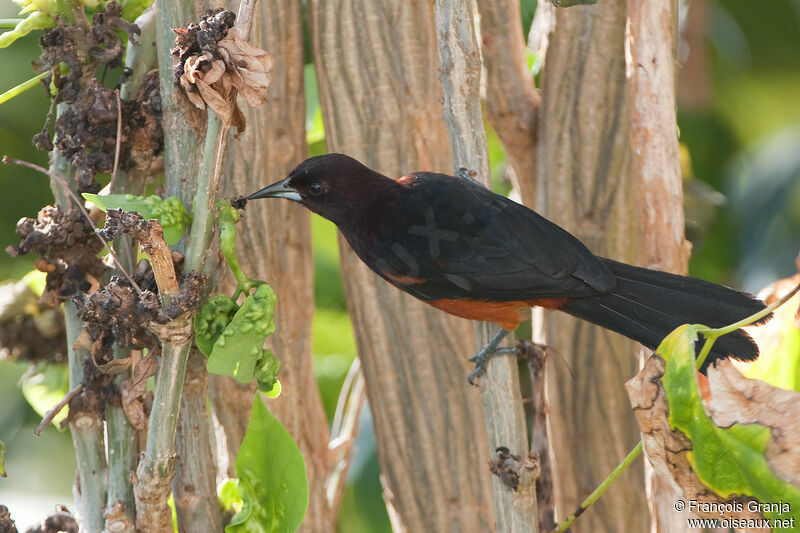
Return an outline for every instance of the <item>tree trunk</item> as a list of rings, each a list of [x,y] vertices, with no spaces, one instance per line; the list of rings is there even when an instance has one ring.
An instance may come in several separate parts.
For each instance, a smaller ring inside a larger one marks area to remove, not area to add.
[[[690,246],[685,237],[682,184],[678,152],[678,143],[675,104],[675,61],[677,18],[677,1],[663,2],[651,0],[628,0],[627,10],[630,28],[626,43],[629,60],[627,68],[631,89],[631,123],[629,135],[632,159],[632,175],[640,197],[639,225],[641,233],[638,261],[641,266],[683,274],[687,271]],[[673,504],[681,497],[668,482],[647,468],[648,495],[654,530],[666,532],[689,531],[685,513],[676,512]]]
[[[467,358],[474,350],[469,322],[437,312],[380,280],[355,256],[344,241],[340,240],[341,259],[345,290],[364,369],[386,491],[384,495],[395,531],[494,531],[494,522],[490,481],[487,466],[488,452],[477,392],[466,384]],[[426,2],[347,0],[337,3],[312,1],[310,20],[328,150],[348,153],[376,170],[395,177],[413,170],[443,170],[451,167],[447,135],[441,117],[441,95],[432,4]]]
[[[455,173],[463,167],[477,172],[476,179],[491,189],[491,179],[488,151],[480,98],[481,76],[481,56],[474,22],[476,15],[474,0],[437,0],[434,5],[440,64],[440,80],[443,92],[443,116],[449,135]],[[480,394],[490,449],[507,448],[513,454],[523,458],[528,458],[528,436],[519,384],[517,357],[495,357],[489,361],[485,373],[480,379]],[[511,489],[495,474],[492,479],[497,530],[507,532],[538,533],[538,522],[535,483],[521,480],[515,490]],[[496,325],[483,322],[474,322],[478,346],[486,346],[501,329]]]
[[[244,270],[252,277],[266,280],[277,293],[276,332],[270,338],[271,348],[281,362],[280,378],[284,389],[279,398],[266,401],[266,405],[295,439],[305,460],[309,481],[309,507],[301,531],[329,533],[335,529],[336,512],[329,507],[324,488],[330,466],[328,449],[329,429],[312,366],[311,341],[311,325],[314,308],[310,216],[303,207],[287,201],[274,201],[250,206],[240,228],[239,256]],[[272,54],[273,66],[267,104],[258,108],[246,108],[247,128],[235,145],[230,160],[230,180],[225,193],[228,197],[250,193],[288,174],[308,154],[305,133],[305,100],[303,78],[303,38],[301,4],[295,0],[264,0],[258,4],[251,35],[252,43]]]
[[[619,1],[557,10],[555,28],[550,37],[546,62],[542,75],[542,128],[540,132],[538,204],[539,211],[577,236],[597,254],[628,262],[637,261],[638,234],[634,229],[639,216],[636,183],[632,177],[629,145],[629,93],[626,83],[624,40],[626,19],[626,3]],[[546,313],[543,328],[547,343],[556,357],[546,370],[550,415],[549,419],[557,512],[561,518],[573,510],[606,476],[640,439],[622,384],[637,372],[637,344],[619,335],[559,313]],[[576,531],[643,531],[650,527],[643,487],[641,462],[634,464],[575,525]]]
[[[177,516],[178,530],[182,533],[217,531],[223,527],[219,504],[216,495],[216,465],[212,454],[211,429],[211,421],[206,408],[209,377],[206,367],[207,359],[194,345],[190,350],[185,377],[177,426],[176,443],[175,477],[173,481],[173,495]]]

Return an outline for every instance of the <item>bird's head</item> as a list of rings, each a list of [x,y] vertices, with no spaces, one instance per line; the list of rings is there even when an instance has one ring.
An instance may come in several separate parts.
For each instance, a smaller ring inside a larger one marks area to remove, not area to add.
[[[394,181],[370,169],[355,159],[343,154],[333,153],[307,159],[300,164],[285,178],[250,195],[247,200],[262,198],[285,198],[301,203],[312,211],[340,225],[359,217],[353,216],[364,210],[368,204],[372,205],[392,195],[386,195],[400,186]]]

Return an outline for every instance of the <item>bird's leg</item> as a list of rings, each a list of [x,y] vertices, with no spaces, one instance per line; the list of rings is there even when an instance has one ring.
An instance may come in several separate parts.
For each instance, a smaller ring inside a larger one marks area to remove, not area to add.
[[[475,379],[481,376],[485,373],[487,364],[490,359],[496,355],[517,353],[516,348],[497,348],[507,335],[510,332],[502,328],[489,343],[469,360],[475,363],[475,368],[468,376],[468,380],[471,385],[475,385]]]

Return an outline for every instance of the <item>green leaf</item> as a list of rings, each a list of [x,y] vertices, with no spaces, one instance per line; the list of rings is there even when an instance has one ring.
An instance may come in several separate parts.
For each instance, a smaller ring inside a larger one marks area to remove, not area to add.
[[[195,342],[201,352],[208,357],[211,354],[214,344],[240,308],[232,299],[222,295],[215,295],[206,303],[194,317],[193,325],[195,333]]]
[[[69,390],[69,377],[67,365],[44,365],[42,371],[31,376],[24,381],[21,388],[23,395],[39,416],[43,416],[53,408],[66,394]],[[61,422],[68,415],[68,407],[64,407],[54,418],[52,422],[58,428]]]
[[[777,343],[767,342],[767,346],[775,348],[770,350],[765,350],[764,346],[760,345],[761,351],[759,358],[745,369],[743,373],[746,377],[760,379],[777,387],[800,392],[800,329],[795,322],[795,311],[798,306],[791,306],[787,304],[785,309],[776,310],[774,317],[768,324],[760,326],[760,328],[769,328],[770,341],[777,339]]]
[[[46,279],[47,273],[35,269],[25,274],[22,278],[34,292],[37,296],[41,297],[46,286]]]
[[[121,14],[122,18],[128,21],[133,22],[143,13],[145,9],[153,3],[153,0],[121,0],[122,10]]]
[[[275,331],[274,314],[276,296],[268,284],[261,284],[253,294],[249,295],[223,332],[215,341],[207,363],[208,372],[230,376],[243,383],[250,383],[263,359],[270,356],[271,352],[262,348],[264,340]]]
[[[111,209],[121,209],[128,212],[136,212],[140,214],[146,219],[158,219],[163,228],[165,241],[170,245],[177,244],[191,221],[184,204],[176,197],[170,197],[163,199],[156,195],[144,197],[127,194],[100,195],[83,193],[84,198],[104,211]]]
[[[234,478],[226,478],[219,486],[217,491],[219,504],[223,511],[235,514],[241,512],[243,501],[238,488],[238,480]]]
[[[257,381],[258,389],[263,392],[267,393],[269,397],[274,399],[279,395],[281,390],[279,382],[277,380],[277,375],[280,368],[280,363],[275,357],[271,350],[265,349],[256,369],[254,375]]]
[[[308,505],[308,483],[304,460],[296,444],[286,429],[266,408],[257,393],[253,406],[250,422],[235,463],[238,480],[236,487],[242,500],[241,509],[226,528],[226,533],[280,533],[296,531],[302,522]]]
[[[699,479],[723,499],[741,495],[751,496],[763,503],[788,502],[791,515],[800,518],[800,489],[777,477],[771,470],[763,453],[770,436],[770,428],[756,424],[736,424],[727,428],[717,427],[705,411],[696,378],[694,344],[699,330],[705,327],[698,325],[682,325],[662,341],[657,351],[667,361],[663,382],[669,407],[669,421],[671,426],[681,431],[690,439],[692,446],[688,459]],[[767,518],[791,518],[776,512],[764,512]]]
[[[274,383],[272,388],[268,390],[262,390],[267,398],[274,399],[279,397],[282,391],[282,387],[281,383],[278,379],[274,379]]]

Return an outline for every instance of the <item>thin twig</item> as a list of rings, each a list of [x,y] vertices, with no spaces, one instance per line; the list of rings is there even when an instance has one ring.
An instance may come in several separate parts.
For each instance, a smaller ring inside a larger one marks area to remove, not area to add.
[[[331,426],[331,434],[335,436],[341,433],[342,422],[346,407],[348,406],[348,399],[351,395],[353,384],[357,376],[361,375],[361,369],[360,360],[357,356],[353,361],[347,373],[339,394],[336,407],[335,412]]]
[[[357,436],[359,427],[358,419],[366,399],[365,379],[360,363],[360,359],[356,358],[350,368],[341,390],[331,431],[331,439],[327,447],[334,457],[331,462],[332,468],[325,481],[325,491],[329,509],[337,509],[345,488],[347,470],[350,465],[354,451],[353,445]]]
[[[116,138],[115,153],[112,176],[108,189],[112,190],[116,180],[119,163],[121,144],[122,127],[121,104],[119,89],[115,89],[115,93],[117,106],[117,121]]]
[[[14,164],[30,168],[48,176],[59,183],[73,200],[94,230],[97,237],[100,240],[115,262],[118,268],[125,276],[139,294],[143,293],[141,289],[124,267],[116,254],[108,243],[101,235],[96,232],[97,228],[79,197],[69,186],[65,179],[56,173],[42,167],[33,163],[9,157],[6,154],[3,158],[3,164]]]
[[[137,530],[172,531],[171,512],[167,502],[175,475],[175,442],[178,416],[192,337],[191,325],[186,317],[172,321],[173,329],[185,332],[185,337],[174,336],[165,342],[155,386],[153,406],[149,417],[147,441],[136,470],[138,482],[134,488]],[[220,126],[219,118],[209,107],[208,126],[202,163],[199,168],[178,158],[166,159],[165,184],[168,188],[179,189],[183,179],[193,179],[196,187],[192,210],[194,219],[186,248],[184,269],[201,271],[213,232],[214,204],[222,161],[213,157],[224,152],[224,136],[220,136],[219,141],[223,146],[220,150],[213,150]],[[157,17],[157,48],[163,53],[174,36],[171,29],[183,25],[191,8],[186,2],[165,2]],[[190,129],[177,109],[164,106],[165,144],[183,147],[183,141],[191,142],[186,136]],[[171,67],[159,61],[162,97],[167,102],[172,88]],[[237,30],[243,22],[249,24],[248,15],[236,20]],[[193,167],[195,175],[184,174]],[[218,132],[211,132],[214,122]],[[249,4],[256,0],[242,0]]]
[[[256,4],[256,0],[243,0],[240,4],[236,19],[236,29],[239,34],[241,39],[248,40],[254,14]]]
[[[46,428],[67,404],[75,397],[83,391],[83,384],[80,384],[71,390],[50,410],[44,415],[41,422],[34,431],[34,435],[39,436],[42,431]]]
[[[783,305],[791,299],[796,293],[800,291],[800,284],[799,284],[778,300],[756,313],[732,324],[718,328],[701,328],[696,331],[704,335],[706,339],[701,351],[696,360],[696,368],[701,368],[706,359],[711,348],[718,337],[732,332],[742,327],[747,326],[764,319],[779,307]]]
[[[626,456],[591,494],[577,507],[575,511],[553,529],[551,533],[557,533],[565,531],[570,527],[577,517],[581,515],[587,508],[597,501],[619,476],[638,456],[642,451],[642,441],[639,441],[636,445]]]
[[[227,148],[229,125],[209,106],[203,154],[200,166],[198,184],[193,205],[193,223],[186,250],[185,267],[191,270],[202,270],[212,233],[216,212],[214,208],[215,200],[222,174],[223,158]],[[251,29],[256,0],[242,0],[234,27],[242,40],[247,40]],[[232,89],[227,99],[228,105],[233,107],[238,91]],[[200,185],[207,182],[207,186]]]

